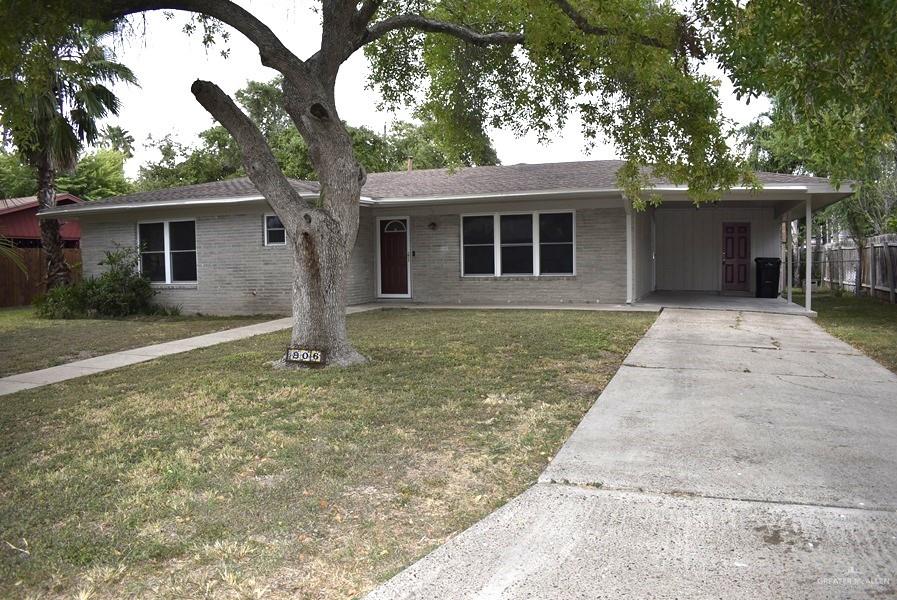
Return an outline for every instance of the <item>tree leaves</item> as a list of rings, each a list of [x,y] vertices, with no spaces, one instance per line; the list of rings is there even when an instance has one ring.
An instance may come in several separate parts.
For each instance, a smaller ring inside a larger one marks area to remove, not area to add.
[[[897,132],[897,30],[897,13],[892,2],[875,0],[844,2],[836,0],[754,0],[743,5],[729,0],[705,0],[701,10],[702,18],[713,34],[713,51],[733,80],[737,94],[745,96],[770,95],[781,109],[775,123],[783,138],[787,138],[792,151],[813,171],[829,174],[835,184],[855,177],[893,141]]]
[[[712,200],[731,185],[750,182],[750,177],[726,144],[727,123],[720,114],[715,81],[695,74],[691,56],[702,56],[706,46],[697,29],[670,6],[647,0],[614,0],[598,4],[547,0],[490,0],[474,3],[455,0],[420,2],[395,1],[384,3],[384,16],[414,11],[482,31],[524,32],[525,42],[520,46],[473,47],[454,37],[409,30],[395,31],[364,48],[372,66],[371,82],[389,106],[409,105],[434,119],[448,148],[457,155],[484,136],[488,127],[509,129],[519,134],[534,133],[542,139],[565,124],[575,112],[582,118],[584,134],[592,140],[601,134],[613,141],[619,153],[632,164],[620,173],[621,186],[639,207],[652,200],[644,192],[651,179],[641,174],[647,165],[657,175],[688,185],[695,201]],[[573,21],[563,9],[568,6],[579,16]]]

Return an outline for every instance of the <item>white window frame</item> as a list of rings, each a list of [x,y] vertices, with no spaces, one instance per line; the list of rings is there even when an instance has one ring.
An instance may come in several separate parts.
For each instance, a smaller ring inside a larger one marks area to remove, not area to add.
[[[136,233],[140,272],[142,273],[142,258],[140,234],[140,225],[147,224],[163,224],[164,240],[163,253],[164,251],[165,281],[154,281],[150,284],[157,285],[195,285],[198,281],[198,248],[194,248],[195,259],[197,262],[197,280],[189,281],[172,281],[172,276],[170,236],[169,223],[194,222],[194,235],[196,238],[196,219],[192,218],[184,218],[186,219],[156,220],[139,221],[137,224],[137,229]]]
[[[549,209],[534,211],[513,211],[462,213],[459,220],[460,272],[462,278],[494,278],[499,277],[508,278],[547,277],[575,277],[577,273],[576,246],[576,211],[572,209]],[[540,273],[540,247],[539,214],[560,214],[572,214],[572,255],[573,264],[572,273]],[[504,215],[532,215],[533,237],[533,274],[503,274],[501,267],[501,242],[500,219]],[[464,267],[464,217],[493,216],[494,273],[490,274],[465,274]]]
[[[376,217],[375,221],[376,255],[376,281],[377,297],[387,299],[408,299],[412,298],[412,257],[411,234],[411,227],[410,216],[388,216]],[[407,278],[407,288],[408,292],[405,294],[383,294],[382,289],[381,260],[380,223],[384,221],[392,221],[395,220],[405,220],[407,266],[406,264]]]
[[[274,213],[265,213],[263,216],[263,245],[266,247],[270,246],[273,247],[277,247],[286,246],[286,242],[285,225],[283,229],[284,233],[284,242],[268,242],[268,233],[269,229],[267,225],[267,217],[279,217]]]

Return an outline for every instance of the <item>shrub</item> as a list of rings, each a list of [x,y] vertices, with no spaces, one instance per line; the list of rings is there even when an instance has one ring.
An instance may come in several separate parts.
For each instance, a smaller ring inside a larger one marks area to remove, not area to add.
[[[69,319],[83,317],[86,313],[85,289],[81,282],[68,286],[62,286],[51,289],[46,293],[36,298],[34,302],[36,313],[39,317],[53,319]]]
[[[53,319],[64,319],[88,316],[119,317],[137,314],[171,314],[171,310],[153,304],[151,300],[155,293],[148,279],[139,273],[139,254],[135,248],[118,248],[107,252],[101,264],[107,268],[100,276],[86,279],[72,285],[55,288],[34,302],[38,316]]]

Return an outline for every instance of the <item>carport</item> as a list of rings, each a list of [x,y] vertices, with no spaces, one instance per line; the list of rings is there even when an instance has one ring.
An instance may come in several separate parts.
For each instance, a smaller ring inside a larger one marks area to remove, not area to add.
[[[812,313],[812,289],[807,290],[804,307],[800,310],[792,301],[793,261],[796,226],[802,220],[808,224],[807,235],[812,240],[812,214],[851,194],[851,189],[837,190],[815,178],[808,178],[816,181],[803,184],[769,182],[760,190],[735,188],[717,202],[695,206],[681,187],[657,189],[663,199],[659,206],[640,211],[627,207],[627,300],[629,304],[649,304],[667,307],[760,310],[764,312]],[[761,257],[781,258],[782,262],[779,293],[784,299],[756,298],[756,274],[755,259]],[[812,245],[804,244],[806,279],[812,281]]]

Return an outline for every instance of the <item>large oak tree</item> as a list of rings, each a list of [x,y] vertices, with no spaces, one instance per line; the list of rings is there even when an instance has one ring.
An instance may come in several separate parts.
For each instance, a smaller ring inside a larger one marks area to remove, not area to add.
[[[257,46],[262,64],[281,73],[284,108],[307,145],[320,183],[320,198],[303,197],[295,191],[281,171],[259,127],[213,82],[198,80],[191,87],[195,98],[238,142],[246,172],[285,225],[295,253],[292,344],[323,350],[329,364],[348,365],[365,360],[347,340],[345,321],[346,274],[359,223],[359,198],[367,175],[354,154],[350,136],[336,109],[335,84],[342,64],[361,49],[371,62],[373,83],[387,104],[414,103],[419,111],[439,123],[445,143],[460,153],[473,140],[481,140],[487,127],[502,127],[546,135],[578,112],[587,136],[606,135],[629,162],[619,173],[621,184],[635,203],[642,205],[653,198],[643,193],[648,175],[640,166],[650,164],[654,174],[688,185],[695,200],[708,200],[745,176],[737,163],[730,158],[714,80],[698,73],[695,64],[704,57],[704,43],[690,19],[666,3],[647,0],[572,1],[568,0],[323,0],[320,5],[321,47],[309,57],[298,57],[248,9],[228,0],[49,0],[36,9],[24,0],[13,0],[21,14],[67,23],[89,18],[120,22],[134,14],[155,10],[188,10],[207,41],[230,26]]]

